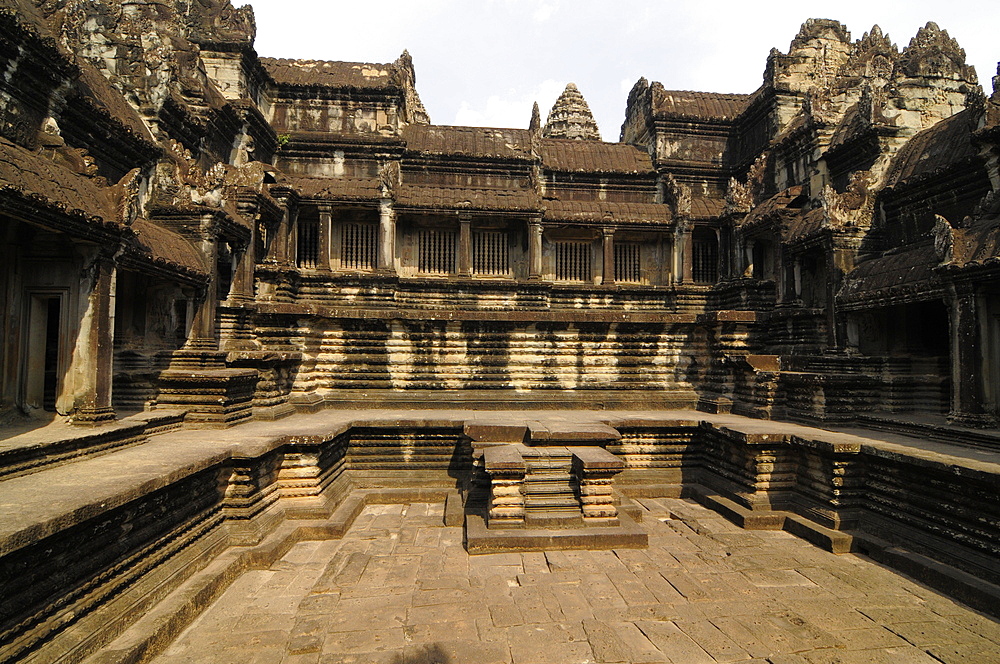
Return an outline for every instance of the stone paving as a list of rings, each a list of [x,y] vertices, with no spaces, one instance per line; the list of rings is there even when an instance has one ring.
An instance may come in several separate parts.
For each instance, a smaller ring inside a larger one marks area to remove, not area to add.
[[[441,526],[443,506],[422,504],[368,506],[342,540],[299,543],[272,569],[245,573],[154,661],[158,664],[207,663],[564,664],[579,662],[683,663],[748,662],[779,664],[987,664],[1000,661],[1000,623],[857,555],[832,555],[782,531],[744,531],[714,513],[683,499],[642,500],[650,545],[646,550],[567,551],[469,556],[462,547],[462,528]]]

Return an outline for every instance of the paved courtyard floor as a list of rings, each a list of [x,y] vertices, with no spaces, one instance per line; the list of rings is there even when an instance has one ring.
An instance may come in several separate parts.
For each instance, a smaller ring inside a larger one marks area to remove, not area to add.
[[[683,500],[643,500],[648,550],[567,551],[469,556],[462,547],[462,529],[441,527],[443,506],[423,504],[368,506],[342,540],[300,543],[269,570],[246,572],[154,662],[158,664],[205,663],[263,664],[322,663],[451,664],[617,662],[824,664],[988,664],[1000,661],[1000,623],[857,555],[832,555],[782,531],[745,531],[694,503]]]

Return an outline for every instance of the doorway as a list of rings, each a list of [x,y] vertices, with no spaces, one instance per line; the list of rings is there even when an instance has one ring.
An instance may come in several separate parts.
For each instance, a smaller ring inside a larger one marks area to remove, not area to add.
[[[64,312],[63,294],[58,292],[36,293],[29,293],[26,350],[23,372],[23,408],[28,412],[39,410],[54,412],[62,375],[61,356],[62,325]]]

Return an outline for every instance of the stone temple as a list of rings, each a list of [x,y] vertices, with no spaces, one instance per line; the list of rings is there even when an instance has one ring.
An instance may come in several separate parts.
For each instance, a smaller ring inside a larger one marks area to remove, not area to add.
[[[523,129],[433,125],[421,102],[409,53],[388,64],[258,58],[253,11],[218,0],[0,0],[0,662],[620,662],[999,662],[1000,646],[1000,74],[988,98],[957,42],[931,22],[900,48],[876,26],[856,40],[837,20],[808,19],[784,52],[772,49],[753,95],[679,91],[640,78],[628,94],[619,142],[603,142],[582,92],[571,82],[543,120],[537,106]]]

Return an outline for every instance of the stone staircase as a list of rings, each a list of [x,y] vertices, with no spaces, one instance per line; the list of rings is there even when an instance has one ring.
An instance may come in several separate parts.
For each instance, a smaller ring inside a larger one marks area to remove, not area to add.
[[[583,522],[578,482],[573,473],[573,455],[567,447],[554,446],[552,447],[525,447],[522,451],[526,471],[522,491],[524,496],[525,514],[525,524],[529,527],[583,527]]]
[[[593,423],[583,426],[566,423],[554,428],[530,420],[525,427],[470,423],[464,428],[472,443],[475,468],[465,509],[466,542],[469,553],[591,548],[604,549],[647,546],[647,535],[636,523],[642,513],[630,501],[625,506],[613,487],[613,478],[625,468],[624,462],[604,448],[608,443],[620,439],[620,433],[604,424]]]

